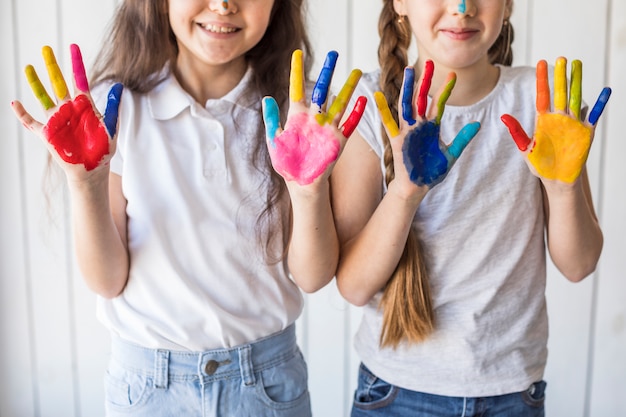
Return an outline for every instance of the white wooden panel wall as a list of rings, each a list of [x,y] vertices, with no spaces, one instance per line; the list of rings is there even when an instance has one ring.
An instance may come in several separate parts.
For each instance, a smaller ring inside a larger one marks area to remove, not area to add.
[[[42,179],[46,172],[46,154],[40,142],[16,123],[8,103],[18,98],[38,115],[39,104],[32,98],[21,69],[30,62],[43,71],[39,48],[47,43],[55,49],[62,66],[69,73],[68,45],[73,42],[80,44],[88,66],[102,41],[106,39],[104,28],[118,1],[53,0],[3,0],[0,6],[0,102],[0,122],[6,132],[0,142],[0,367],[0,417],[103,416],[102,378],[109,350],[109,337],[95,318],[94,295],[87,290],[73,262],[64,184],[58,173],[51,183],[55,190],[49,203],[43,198]],[[623,407],[617,408],[626,391],[626,205],[623,124],[626,112],[626,0],[517,0],[512,21],[516,29],[515,64],[533,64],[542,57],[552,63],[558,55],[582,59],[585,65],[583,98],[592,104],[604,84],[613,87],[613,97],[598,129],[589,164],[594,196],[605,234],[605,248],[597,273],[580,284],[569,284],[551,266],[547,288],[551,329],[548,371],[548,416],[621,417]],[[308,297],[306,309],[298,324],[298,338],[308,360],[314,416],[348,416],[356,380],[356,370],[359,360],[352,349],[352,336],[360,320],[360,309],[347,306],[333,284]],[[377,67],[377,18],[381,0],[310,0],[310,27],[316,55],[315,75],[329,49],[340,52],[334,87],[339,88],[353,67],[368,71]]]

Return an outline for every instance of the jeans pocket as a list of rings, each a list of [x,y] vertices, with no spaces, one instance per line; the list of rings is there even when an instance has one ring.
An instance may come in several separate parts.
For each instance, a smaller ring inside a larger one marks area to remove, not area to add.
[[[379,409],[393,403],[399,392],[399,390],[396,386],[392,385],[377,377],[362,364],[359,370],[359,379],[353,406],[358,409],[367,410]]]
[[[268,369],[258,372],[257,391],[264,403],[277,410],[292,409],[296,407],[306,409],[310,409],[310,401],[308,389],[308,376],[306,364],[299,350],[294,356]]]
[[[544,406],[545,400],[545,390],[547,385],[545,381],[539,381],[534,383],[526,390],[521,393],[524,403],[531,407],[540,408]]]
[[[149,378],[143,375],[137,374],[117,366],[110,364],[105,376],[105,399],[107,407],[113,409],[120,411],[131,411],[146,403],[150,393],[151,382]]]

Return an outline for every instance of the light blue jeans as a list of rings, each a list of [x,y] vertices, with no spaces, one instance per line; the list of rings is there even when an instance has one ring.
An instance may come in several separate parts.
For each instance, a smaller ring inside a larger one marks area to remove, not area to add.
[[[352,410],[351,417],[409,417],[543,417],[546,383],[542,381],[534,383],[526,390],[521,392],[497,396],[478,398],[448,397],[429,394],[407,390],[392,385],[375,376],[371,371],[361,364],[359,371],[359,379]]]
[[[296,342],[295,329],[293,325],[284,331],[248,345],[203,352],[187,352],[149,349],[131,344],[117,338],[113,340],[111,358],[105,379],[106,417],[129,416],[157,417],[161,416],[210,417],[307,417],[311,415],[310,399],[307,384],[307,368]]]

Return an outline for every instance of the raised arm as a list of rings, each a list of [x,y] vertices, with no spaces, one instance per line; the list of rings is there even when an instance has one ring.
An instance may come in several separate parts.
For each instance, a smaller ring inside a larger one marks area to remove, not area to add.
[[[551,111],[547,64],[543,59],[537,65],[537,117],[535,131],[532,137],[528,136],[514,117],[510,115],[503,115],[502,120],[506,125],[530,169],[541,181],[544,192],[544,202],[549,253],[555,265],[567,279],[575,282],[580,281],[595,270],[603,245],[603,237],[594,208],[585,165],[595,132],[595,127],[612,91],[608,88],[603,89],[596,103],[585,120],[581,112],[582,64],[579,60],[572,61],[569,94],[567,88],[566,59],[561,57],[556,60],[554,79],[555,89]]]
[[[93,104],[80,50],[77,45],[71,45],[71,53],[74,77],[74,99],[71,95],[51,48],[46,46],[42,52],[56,100],[51,98],[42,84],[34,68],[30,65],[25,68],[26,76],[33,92],[41,104],[48,119],[46,124],[39,122],[28,113],[19,101],[12,102],[12,107],[17,117],[24,126],[41,138],[52,157],[65,172],[70,193],[75,247],[79,266],[88,286],[97,293],[105,297],[113,297],[119,294],[126,284],[129,263],[126,242],[125,219],[120,218],[121,206],[126,204],[120,199],[121,187],[114,192],[114,202],[117,206],[118,219],[114,220],[110,195],[109,176],[109,162],[115,151],[118,111],[123,87],[119,84],[114,85],[109,92],[106,111],[102,116]]]
[[[331,177],[333,206],[341,247],[337,278],[339,290],[348,301],[356,305],[364,305],[379,291],[383,288],[394,272],[402,255],[413,220],[421,201],[430,189],[443,181],[451,168],[480,127],[478,123],[467,124],[448,147],[440,137],[440,124],[445,105],[456,80],[455,74],[451,74],[446,84],[439,90],[427,114],[426,100],[433,73],[432,62],[428,61],[423,73],[417,100],[414,100],[414,68],[405,69],[401,103],[400,127],[393,119],[386,100],[381,93],[375,93],[376,103],[389,140],[393,156],[394,178],[388,183],[388,190],[383,197],[380,161],[362,137],[356,137],[349,142]]]
[[[335,100],[329,103],[328,93],[337,58],[337,52],[329,52],[313,91],[311,105],[307,106],[301,50],[296,50],[292,57],[290,84],[290,106],[284,131],[280,126],[278,105],[272,97],[266,97],[263,101],[264,117],[268,147],[274,169],[284,178],[290,195],[293,212],[293,219],[288,256],[289,269],[296,283],[306,292],[314,292],[326,285],[334,277],[338,256],[338,242],[330,203],[329,176],[348,138],[361,118],[366,102],[364,98],[360,98],[345,122],[339,127],[340,122],[361,74],[359,70],[353,71]]]

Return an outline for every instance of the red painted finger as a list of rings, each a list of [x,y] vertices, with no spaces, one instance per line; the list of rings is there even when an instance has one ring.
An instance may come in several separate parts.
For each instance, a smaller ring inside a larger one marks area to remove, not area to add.
[[[367,98],[361,95],[357,100],[354,107],[352,111],[341,128],[342,133],[344,137],[349,138],[355,129],[359,122],[364,112],[367,102]]]
[[[501,116],[501,120],[507,127],[511,135],[517,146],[520,151],[526,151],[531,141],[522,127],[518,121],[511,115],[506,114]]]
[[[428,93],[430,89],[434,71],[434,66],[433,61],[427,60],[424,67],[424,72],[422,78],[421,84],[419,90],[417,101],[417,110],[418,114],[421,118],[425,118],[426,111],[427,107],[427,101]]]

